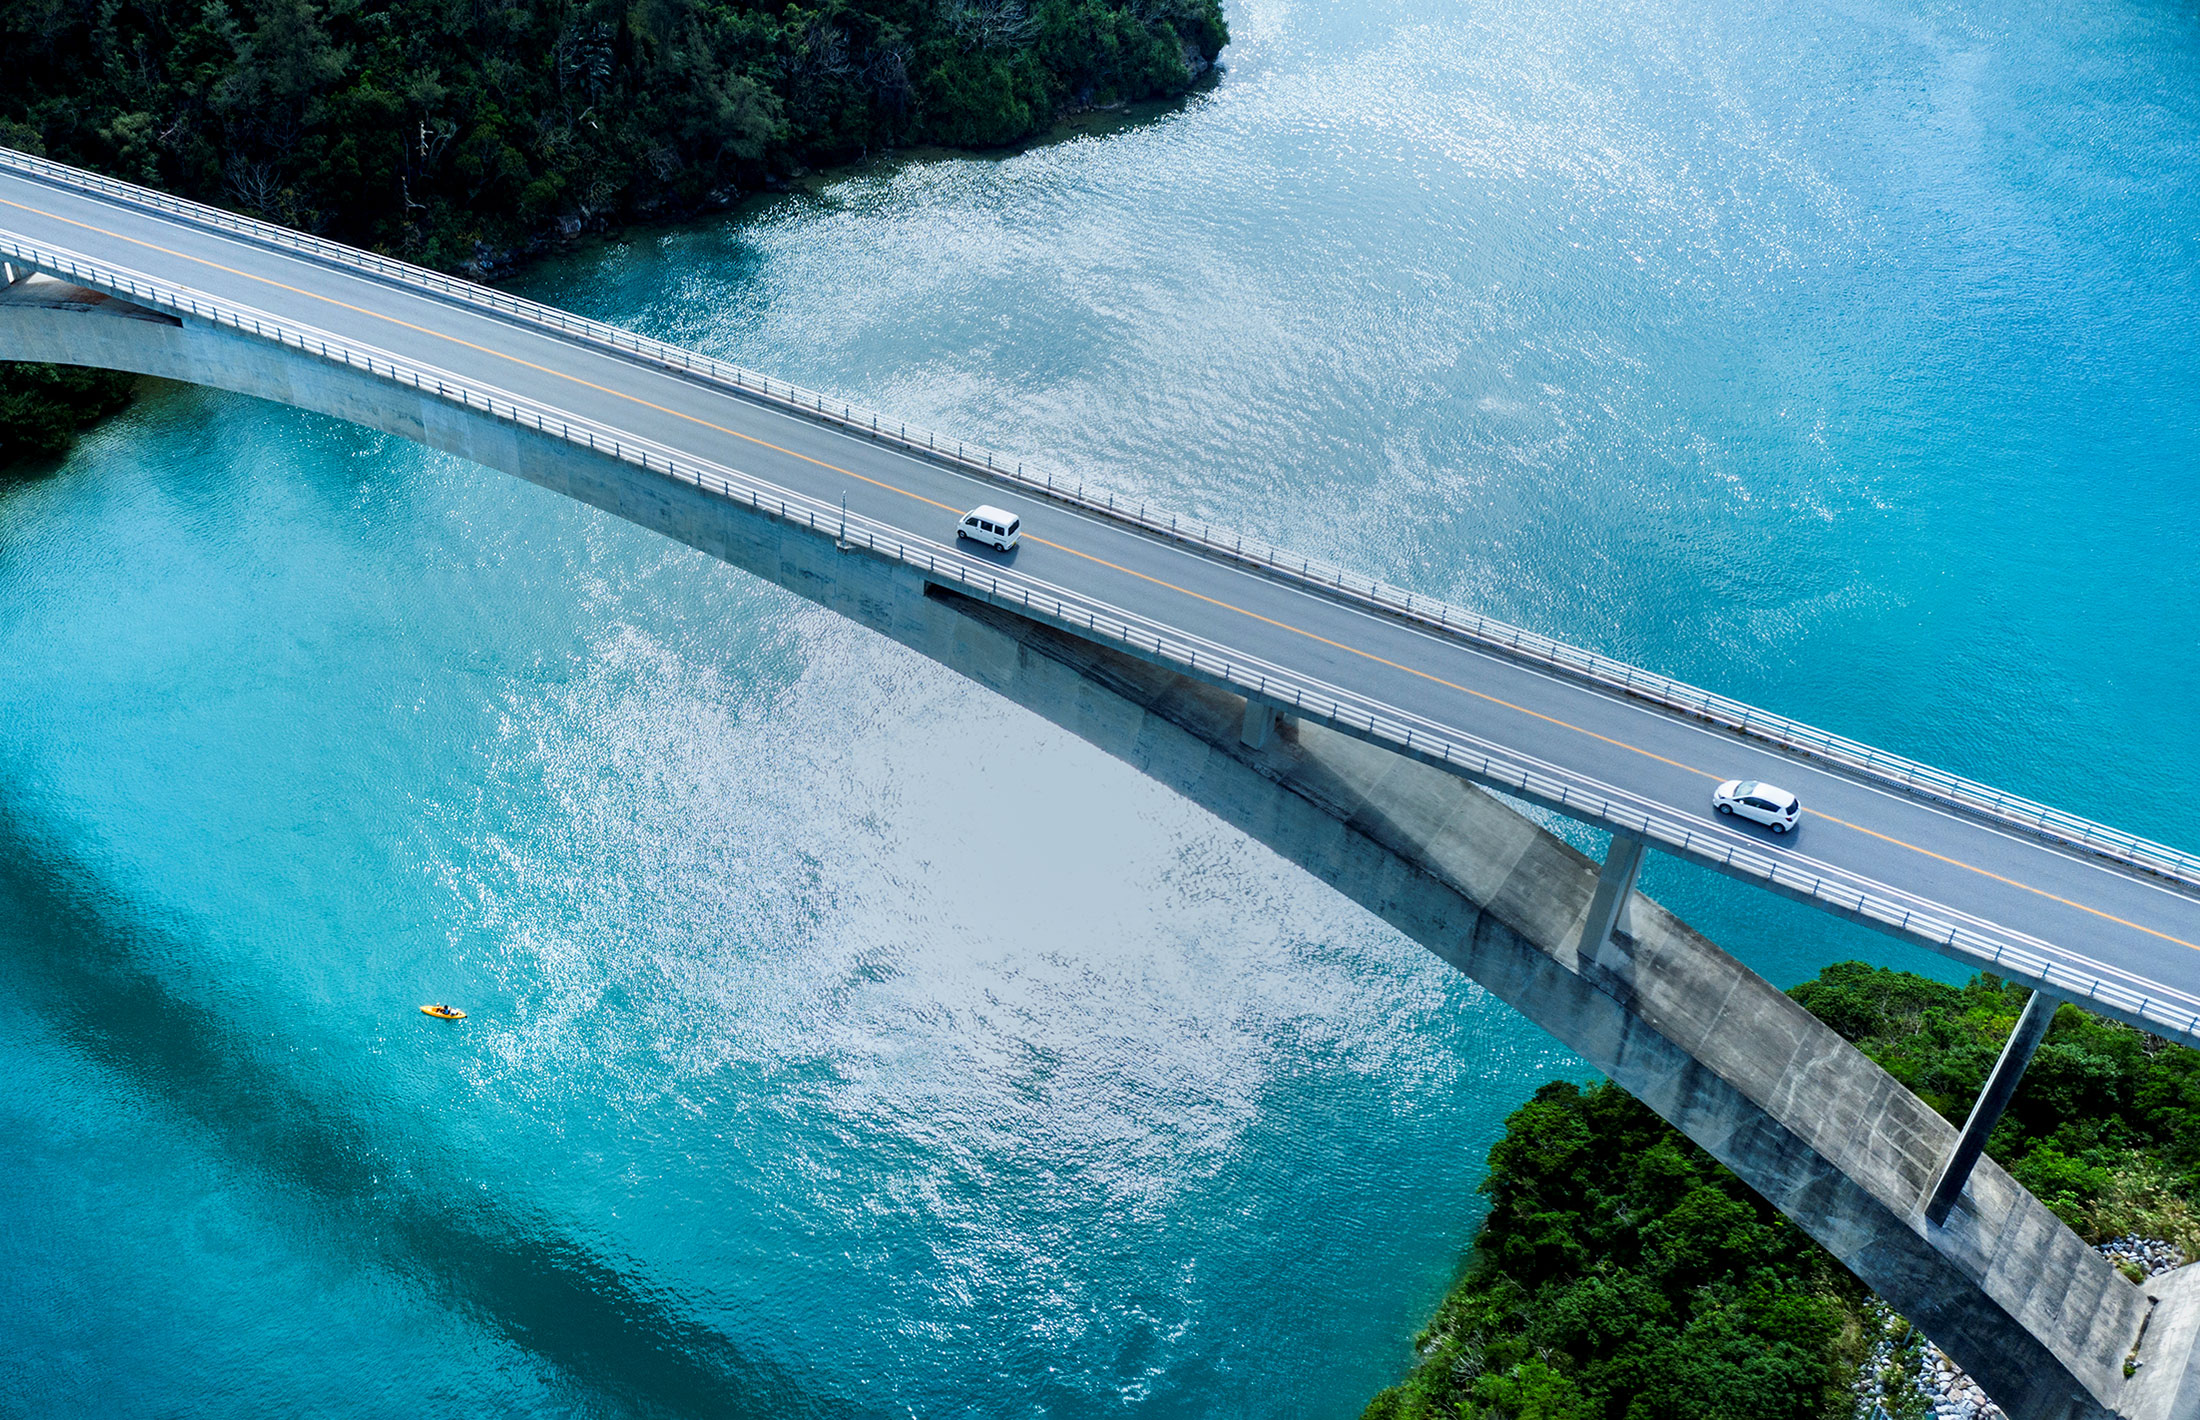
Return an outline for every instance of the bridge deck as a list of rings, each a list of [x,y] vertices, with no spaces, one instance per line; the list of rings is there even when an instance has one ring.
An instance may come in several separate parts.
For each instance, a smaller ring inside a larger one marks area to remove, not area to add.
[[[0,231],[316,328],[763,479],[962,556],[1030,578],[1447,735],[1613,793],[1637,807],[1904,903],[2012,945],[2200,1014],[2200,895],[1876,781],[1559,675],[1109,520],[1015,491],[601,347],[464,304],[119,201],[0,169]],[[1785,841],[1711,814],[1710,787],[1728,777],[1765,778],[1797,791],[1807,808],[1801,828]],[[954,516],[981,501],[1007,507],[1024,517],[1025,545],[1009,557],[954,544]]]

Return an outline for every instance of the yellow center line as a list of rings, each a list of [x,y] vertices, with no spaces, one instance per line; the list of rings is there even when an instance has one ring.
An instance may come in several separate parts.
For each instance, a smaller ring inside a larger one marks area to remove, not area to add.
[[[525,359],[506,352],[329,296],[81,221],[60,216],[2,198],[0,204],[166,255],[373,319],[497,359],[674,417],[855,479],[950,512],[960,511],[937,501],[693,415]]]
[[[1188,597],[1246,617],[1518,713],[1603,742],[1684,771],[1717,781],[1719,776],[1622,741],[1370,652],[1135,570],[1082,551],[1034,537],[1030,540]]]
[[[950,513],[963,511],[931,498],[688,413],[442,331],[122,233],[1,198],[2,205],[215,270],[439,340],[708,429]],[[1572,732],[1701,777],[1718,781],[1720,776],[1617,739],[1290,624],[1059,543],[1033,537],[1029,540],[1156,586]],[[2200,951],[2200,945],[1963,861],[1813,809],[1811,815],[1895,846],[2171,943]]]
[[[1033,537],[1042,544],[1210,604],[1496,705],[1717,782],[1720,776],[1642,748],[1364,650],[1062,545]],[[1809,810],[1810,815],[1933,859],[2182,946],[2200,951],[2200,945],[2128,920],[1994,872],[1936,852],[1818,810]]]
[[[2023,882],[1933,851],[1821,811],[1811,810],[1812,815],[1895,846],[1980,875],[2117,924],[2180,946],[2200,951],[2200,945],[2072,900]]]

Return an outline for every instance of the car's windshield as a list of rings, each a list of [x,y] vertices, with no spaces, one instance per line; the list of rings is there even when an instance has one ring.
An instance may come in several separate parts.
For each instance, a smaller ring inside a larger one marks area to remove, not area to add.
[[[1757,790],[1759,786],[1757,781],[1743,781],[1736,784],[1735,792],[1737,796],[1746,797],[1753,795]]]

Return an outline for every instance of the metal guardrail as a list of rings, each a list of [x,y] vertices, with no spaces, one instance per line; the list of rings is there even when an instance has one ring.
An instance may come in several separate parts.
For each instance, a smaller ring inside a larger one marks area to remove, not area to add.
[[[1903,905],[1900,891],[1868,880],[1837,881],[1683,822],[1648,813],[1627,802],[1623,792],[1583,775],[1562,776],[1475,748],[1411,723],[1411,717],[1377,704],[1355,704],[1254,661],[1221,654],[1117,609],[1018,574],[1002,574],[820,501],[793,494],[731,467],[694,459],[474,381],[248,307],[212,301],[179,285],[0,233],[0,256],[159,309],[267,340],[667,477],[861,551],[906,565],[974,597],[1288,709],[1299,715],[1603,828],[1637,835],[1662,851],[1825,907],[2004,974],[2030,979],[2141,1026],[2200,1044],[2200,1009],[2113,982],[2069,964]]]
[[[1564,642],[1197,520],[1170,513],[1024,462],[720,360],[441,273],[2,147],[0,165],[50,182],[111,197],[485,310],[734,390],[738,393],[1139,529],[1606,689],[2155,875],[2200,890],[2200,857]]]

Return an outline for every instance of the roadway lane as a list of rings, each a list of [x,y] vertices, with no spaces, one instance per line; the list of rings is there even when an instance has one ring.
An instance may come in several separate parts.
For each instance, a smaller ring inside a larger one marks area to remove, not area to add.
[[[1065,509],[651,367],[440,298],[0,170],[0,228],[365,343],[747,473],[902,531],[950,548],[954,513],[982,501],[1007,506],[1025,517],[1026,545],[1011,559],[964,553],[994,563],[1458,736],[1486,741],[1520,760],[1620,788],[1640,807],[1707,828],[1826,875],[1890,887],[1938,915],[2046,942],[2071,960],[2161,995],[2200,998],[2200,900],[2135,874],[1665,713]],[[1709,787],[1724,777],[1762,777],[1795,790],[1806,804],[1805,824],[1785,842],[1710,815]]]

